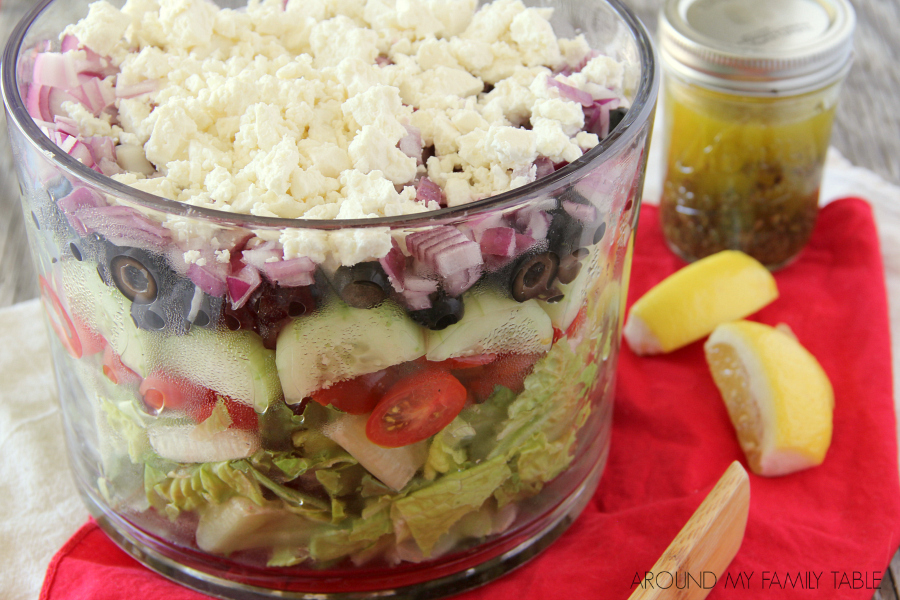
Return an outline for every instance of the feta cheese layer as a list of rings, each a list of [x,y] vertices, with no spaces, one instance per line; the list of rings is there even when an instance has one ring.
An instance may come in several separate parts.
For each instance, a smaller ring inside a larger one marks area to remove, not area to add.
[[[93,3],[86,18],[65,30],[87,48],[111,60],[119,71],[105,81],[117,91],[114,114],[95,115],[74,101],[62,105],[83,132],[111,137],[137,168],[112,176],[124,184],[188,204],[251,215],[314,219],[360,218],[414,214],[438,208],[436,201],[417,200],[416,185],[425,176],[442,188],[445,204],[458,205],[513,189],[535,180],[534,161],[543,156],[555,163],[572,162],[600,140],[585,129],[584,102],[566,90],[577,90],[597,99],[615,98],[620,106],[627,106],[627,66],[591,50],[584,38],[557,39],[549,22],[551,9],[527,8],[519,0],[498,0],[477,10],[475,0],[264,0],[240,10],[221,9],[207,0],[128,0],[121,10],[102,0]]]

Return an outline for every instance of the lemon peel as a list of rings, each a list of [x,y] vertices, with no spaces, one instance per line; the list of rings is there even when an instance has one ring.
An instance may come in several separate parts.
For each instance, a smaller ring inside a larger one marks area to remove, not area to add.
[[[715,382],[722,396],[742,449],[753,472],[766,476],[779,476],[821,464],[830,445],[833,428],[834,393],[830,381],[816,358],[793,337],[782,329],[748,321],[738,321],[718,326],[704,345],[706,359]]]
[[[647,292],[632,306],[623,333],[628,345],[636,354],[645,355],[671,352],[707,336],[718,325],[751,315],[778,297],[778,290],[773,276],[761,263],[740,251],[726,250],[697,261],[672,274]]]

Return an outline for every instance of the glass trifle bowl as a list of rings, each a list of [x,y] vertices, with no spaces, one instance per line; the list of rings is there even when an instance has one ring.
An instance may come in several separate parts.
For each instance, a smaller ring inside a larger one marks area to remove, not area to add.
[[[619,2],[467,3],[306,3],[293,0],[227,7],[201,1],[111,4],[48,0],[37,5],[12,34],[3,57],[2,86],[28,231],[49,330],[71,468],[84,502],[105,532],[133,557],[173,580],[221,598],[438,597],[480,585],[522,564],[557,538],[584,508],[601,477],[609,447],[616,363],[649,137],[659,82],[652,44],[643,26]],[[275,116],[303,127],[281,131],[267,112],[286,83],[300,86]],[[225,112],[189,115],[191,102],[230,95]]]

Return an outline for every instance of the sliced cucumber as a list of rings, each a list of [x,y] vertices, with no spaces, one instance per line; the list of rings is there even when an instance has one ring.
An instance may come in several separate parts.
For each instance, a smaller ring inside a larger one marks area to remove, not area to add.
[[[275,351],[266,349],[260,337],[250,331],[212,331],[193,326],[187,334],[167,336],[141,331],[143,335],[154,340],[153,367],[174,375],[180,376],[243,403],[253,406],[257,412],[263,412],[274,402],[280,400],[282,393],[275,362]]]
[[[590,246],[588,255],[582,261],[582,267],[577,277],[569,284],[556,283],[557,287],[564,293],[563,299],[558,302],[552,303],[538,301],[540,305],[549,316],[553,326],[562,331],[566,331],[584,305],[589,287],[598,270],[595,264],[599,253],[597,246]]]
[[[100,277],[95,266],[87,262],[70,260],[59,262],[62,286],[69,305],[69,309],[83,321],[88,328],[101,334],[120,357],[125,365],[142,376],[146,376],[148,372],[148,352],[151,339],[135,325],[130,312],[131,302],[120,293],[116,288],[108,286]]]
[[[370,309],[353,308],[341,302],[335,302],[316,313],[298,318],[287,325],[278,336],[276,350],[276,364],[286,400],[289,404],[297,403],[321,387],[340,381],[381,370],[387,367],[421,357],[425,352],[423,330],[410,319],[400,307],[386,300],[378,306]]]
[[[553,339],[553,327],[549,317],[534,299],[521,302],[487,291],[481,291],[464,296],[465,314],[461,321],[442,330],[429,330],[426,335],[426,358],[431,361],[441,361],[451,358],[484,353],[519,353],[524,354],[543,353],[549,349]]]
[[[427,446],[425,441],[397,448],[384,448],[369,441],[365,433],[368,415],[345,415],[324,428],[323,433],[341,446],[375,477],[388,486],[399,492],[425,463],[427,452]]]

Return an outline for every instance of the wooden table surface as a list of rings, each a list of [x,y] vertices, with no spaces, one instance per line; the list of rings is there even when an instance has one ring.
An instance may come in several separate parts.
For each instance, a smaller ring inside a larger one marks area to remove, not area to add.
[[[855,63],[843,90],[831,143],[852,163],[871,170],[890,182],[900,185],[900,112],[897,108],[900,95],[900,68],[897,64],[898,45],[895,41],[895,29],[900,20],[900,0],[852,0],[857,13],[857,28],[855,38]],[[28,252],[12,159],[7,140],[5,116],[0,115],[0,216],[0,281],[0,308],[38,296],[37,280]],[[34,0],[2,0],[0,7],[0,39],[4,44],[13,26],[32,4]],[[900,600],[900,552],[893,559],[880,589],[873,597],[877,600]],[[661,0],[622,0],[631,7],[655,35],[656,15]]]

